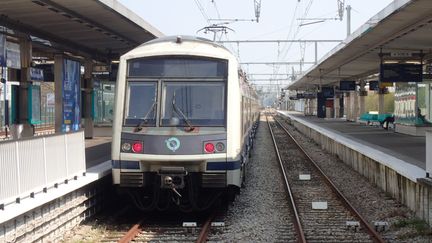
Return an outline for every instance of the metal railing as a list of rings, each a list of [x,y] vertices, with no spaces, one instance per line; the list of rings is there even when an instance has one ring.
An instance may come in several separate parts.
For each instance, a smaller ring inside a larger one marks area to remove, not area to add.
[[[85,158],[85,154],[84,131],[79,132],[36,137],[25,139],[0,142],[0,205],[4,205],[15,202],[21,198],[31,197],[32,193],[36,193],[48,190],[83,173],[86,169]]]

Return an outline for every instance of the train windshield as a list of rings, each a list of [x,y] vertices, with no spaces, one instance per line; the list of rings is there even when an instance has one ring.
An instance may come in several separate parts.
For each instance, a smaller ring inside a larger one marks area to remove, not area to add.
[[[128,61],[128,94],[125,105],[125,126],[165,126],[192,127],[199,126],[226,126],[226,88],[228,73],[228,60],[194,56],[157,56],[153,57],[132,59]],[[141,80],[155,80],[145,82]],[[162,88],[158,92],[158,87]]]
[[[127,103],[125,113],[126,114],[125,125],[154,126],[156,123],[157,99],[156,100],[157,90],[157,82],[140,82],[128,82]]]
[[[225,126],[225,83],[216,81],[210,82],[194,82],[164,82],[163,87],[163,99],[161,119],[161,126]]]

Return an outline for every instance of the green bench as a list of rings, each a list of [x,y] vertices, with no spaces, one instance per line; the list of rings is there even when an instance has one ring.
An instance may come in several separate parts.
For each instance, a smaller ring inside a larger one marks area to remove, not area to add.
[[[375,114],[365,113],[360,115],[360,119],[358,120],[366,122],[366,124],[377,123],[384,127],[384,124],[385,122],[392,123],[394,122],[393,114]],[[388,124],[386,124],[385,126],[386,130],[388,128]]]
[[[375,122],[378,122],[378,114],[375,114],[365,113],[360,115],[360,119],[358,120],[366,122],[367,124]]]

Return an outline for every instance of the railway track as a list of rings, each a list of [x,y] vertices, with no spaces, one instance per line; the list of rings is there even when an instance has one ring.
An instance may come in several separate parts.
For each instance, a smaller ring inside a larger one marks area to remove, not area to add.
[[[187,215],[174,213],[172,214],[150,213],[121,222],[119,221],[116,227],[109,228],[101,241],[105,243],[112,242],[126,243],[131,242],[206,242],[210,233],[211,223],[215,220],[219,220],[223,217],[222,213],[218,211],[214,211],[214,212],[191,215]],[[129,223],[133,220],[137,223]]]
[[[287,129],[273,117],[267,117],[268,126],[270,130],[277,155],[283,174],[290,200],[291,210],[293,213],[293,220],[296,231],[297,242],[384,242],[378,233],[368,224],[328,178],[318,166],[307,154],[289,133]]]

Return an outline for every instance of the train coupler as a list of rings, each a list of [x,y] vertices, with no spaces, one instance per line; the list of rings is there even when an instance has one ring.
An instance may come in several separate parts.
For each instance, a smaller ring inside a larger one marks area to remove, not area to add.
[[[188,174],[184,167],[163,167],[159,170],[159,174],[161,179],[161,188],[170,189],[181,189],[185,187],[185,176]],[[180,194],[176,191],[175,192],[176,194]]]

